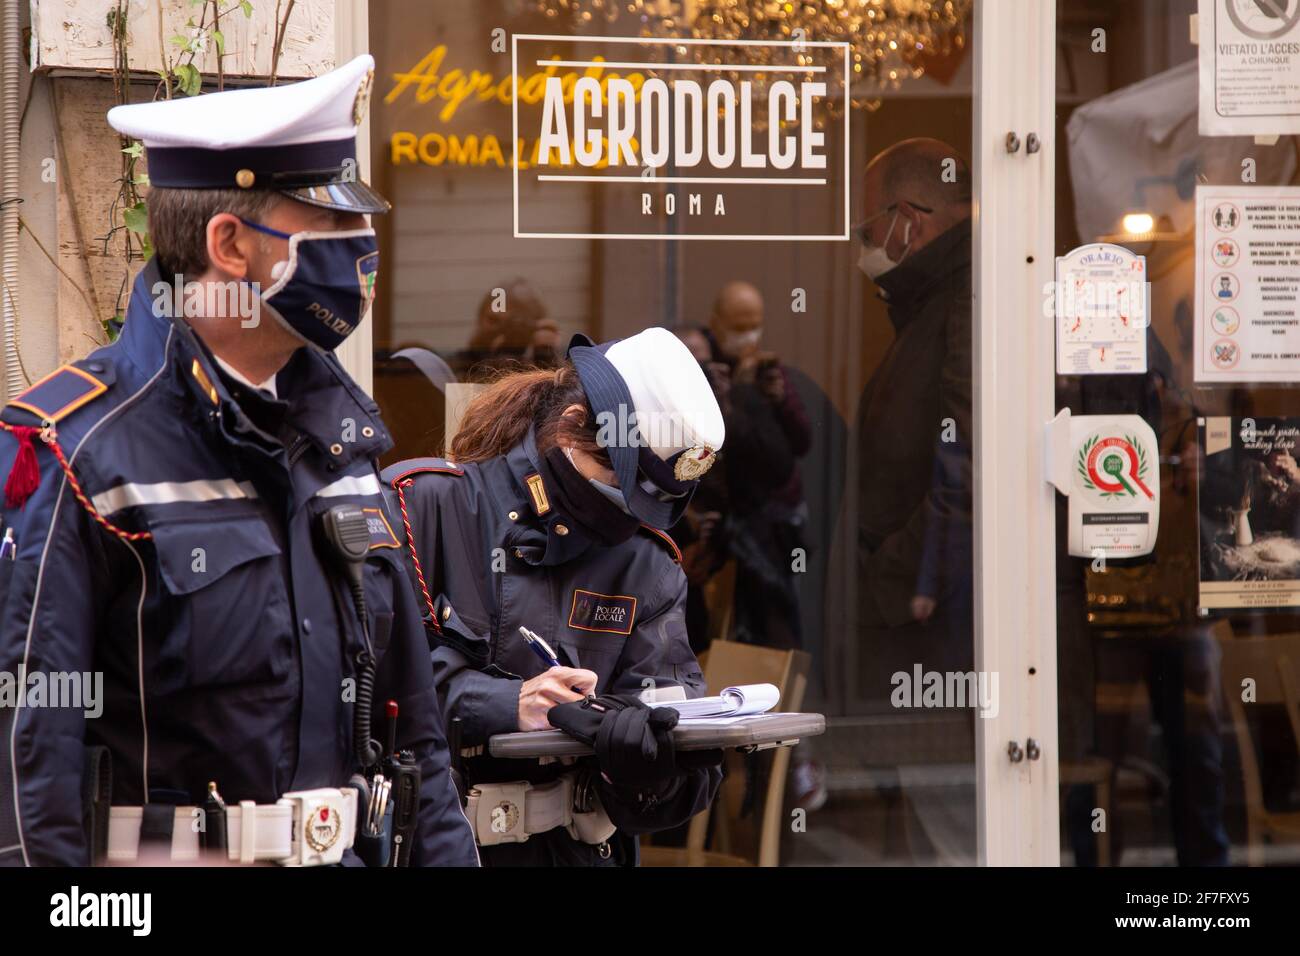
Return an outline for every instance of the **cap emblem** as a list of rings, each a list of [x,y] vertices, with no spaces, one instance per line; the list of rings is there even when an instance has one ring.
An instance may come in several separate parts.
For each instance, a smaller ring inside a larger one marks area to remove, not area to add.
[[[677,459],[674,466],[674,477],[681,482],[697,480],[710,470],[716,458],[713,449],[706,446],[695,446],[683,452]]]
[[[251,188],[254,184],[255,180],[255,175],[253,171],[246,168],[241,168],[236,172],[235,179],[236,183],[240,188],[245,189]]]

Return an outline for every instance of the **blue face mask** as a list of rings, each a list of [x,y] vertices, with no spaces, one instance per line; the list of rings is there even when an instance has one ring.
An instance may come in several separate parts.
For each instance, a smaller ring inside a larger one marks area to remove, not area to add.
[[[261,297],[295,334],[323,350],[334,350],[357,328],[373,301],[379,256],[374,230],[369,228],[343,231],[302,232],[290,234],[242,219],[251,228],[289,241],[289,257],[270,288],[262,292]]]

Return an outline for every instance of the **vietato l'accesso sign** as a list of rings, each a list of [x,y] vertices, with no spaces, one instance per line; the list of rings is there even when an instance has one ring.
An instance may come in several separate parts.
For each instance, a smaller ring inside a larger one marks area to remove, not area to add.
[[[844,99],[849,80],[849,45],[843,42],[786,42],[518,35],[512,38],[512,70],[540,69],[547,74],[540,109],[521,116],[517,99],[513,105],[513,138],[536,141],[536,158],[523,169],[514,167],[514,236],[522,238],[602,238],[613,239],[843,241],[850,239],[849,176],[849,115]],[[579,190],[598,190],[600,222],[588,230],[562,231],[547,221],[547,209]],[[755,215],[762,195],[762,216]]]

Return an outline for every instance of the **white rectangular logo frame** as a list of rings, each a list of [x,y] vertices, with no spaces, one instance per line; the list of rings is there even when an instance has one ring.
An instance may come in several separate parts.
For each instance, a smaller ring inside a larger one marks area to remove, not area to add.
[[[850,184],[850,108],[847,102],[850,79],[850,43],[843,41],[778,41],[627,37],[576,37],[571,35],[513,34],[511,48],[512,76],[518,77],[518,44],[520,40],[572,42],[655,44],[669,46],[689,45],[840,48],[843,55],[845,105],[843,110],[844,226],[842,234],[820,235],[750,235],[646,233],[567,233],[521,232],[519,221],[519,156],[513,164],[513,236],[517,238],[560,239],[669,240],[758,241],[848,241],[851,237]],[[784,180],[758,178],[754,180],[718,177],[657,177],[646,182],[737,183],[758,183],[783,184]],[[519,141],[518,112],[518,91],[512,98],[512,141],[517,151]],[[631,177],[581,177],[586,181],[642,181],[643,176]],[[620,67],[665,67],[662,63],[617,62],[605,65]],[[693,65],[690,69],[742,69],[741,65]]]

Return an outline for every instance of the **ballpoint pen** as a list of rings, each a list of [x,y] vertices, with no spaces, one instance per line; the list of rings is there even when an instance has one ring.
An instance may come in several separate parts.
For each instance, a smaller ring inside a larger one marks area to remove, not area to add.
[[[523,626],[519,626],[519,631],[527,644],[542,661],[549,667],[563,667],[551,647],[540,636]],[[571,689],[590,700],[593,695],[575,687]]]
[[[549,667],[557,667],[562,666],[552,649],[540,636],[521,625],[518,629],[527,644],[539,658]]]

